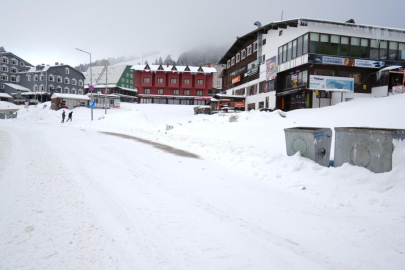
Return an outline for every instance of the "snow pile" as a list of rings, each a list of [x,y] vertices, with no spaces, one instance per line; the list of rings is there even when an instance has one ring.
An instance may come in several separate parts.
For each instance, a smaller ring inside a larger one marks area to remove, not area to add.
[[[16,105],[12,103],[4,101],[0,101],[0,110],[13,109],[17,109],[20,108]]]

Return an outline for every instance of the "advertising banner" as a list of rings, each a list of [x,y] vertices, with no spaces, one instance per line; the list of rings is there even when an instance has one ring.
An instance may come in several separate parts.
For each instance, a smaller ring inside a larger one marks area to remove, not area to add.
[[[237,77],[232,79],[232,84],[235,84],[241,81],[241,76],[239,76]]]
[[[311,89],[322,90],[333,90],[331,89],[343,90],[354,91],[354,78],[339,77],[323,76],[314,75],[310,75],[310,87]]]
[[[401,93],[403,93],[403,86],[393,86],[392,91],[394,94]]]
[[[251,76],[257,74],[258,72],[258,67],[259,69],[258,65],[258,63],[259,65],[258,60],[256,60],[248,64],[247,68],[247,72],[245,73],[245,77]]]
[[[266,61],[266,79],[267,81],[274,80],[276,78],[277,72],[276,68],[277,58],[278,57],[274,56]]]
[[[310,63],[321,64],[332,65],[347,66],[351,66],[369,68],[381,68],[385,66],[385,62],[383,61],[368,60],[358,59],[349,58],[337,57],[318,55],[314,54],[309,54],[308,57],[308,62]]]

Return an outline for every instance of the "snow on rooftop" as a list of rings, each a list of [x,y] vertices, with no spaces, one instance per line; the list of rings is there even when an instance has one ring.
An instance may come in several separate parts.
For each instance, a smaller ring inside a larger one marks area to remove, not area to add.
[[[4,83],[4,85],[5,85],[12,88],[16,90],[22,91],[26,91],[28,92],[31,90],[27,88],[16,84],[8,83]]]
[[[0,93],[0,97],[5,98],[13,98],[11,96],[5,93]]]
[[[171,70],[173,69],[173,65],[161,65],[164,70],[158,70],[160,66],[160,65],[148,65],[150,69],[145,69],[146,65],[136,65],[131,67],[131,70],[144,71],[152,71],[173,72],[182,72],[203,73],[214,73],[218,71],[213,67],[201,67],[202,71],[197,71],[201,68],[200,67],[190,66],[187,67],[191,70],[189,71],[185,71],[185,70],[187,66],[174,66],[176,70]]]
[[[127,65],[114,65],[112,66],[108,66],[107,70],[109,71],[107,72],[105,70],[105,66],[96,66],[91,68],[91,72],[92,76],[90,79],[90,67],[85,73],[85,84],[88,85],[91,83],[96,87],[100,87],[97,85],[101,84],[105,85],[107,79],[107,85],[113,84],[117,84],[123,73],[127,67]],[[107,77],[106,79],[106,72],[107,74],[108,72]],[[92,82],[89,82],[91,78]]]
[[[90,98],[86,95],[67,94],[55,93],[51,96],[51,99],[58,98],[64,99],[68,99],[85,100],[90,100]]]
[[[0,110],[14,109],[18,109],[20,108],[16,105],[12,103],[4,101],[0,101]]]

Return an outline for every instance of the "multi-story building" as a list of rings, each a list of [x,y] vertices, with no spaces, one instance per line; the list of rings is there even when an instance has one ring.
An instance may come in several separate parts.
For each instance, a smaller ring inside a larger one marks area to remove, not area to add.
[[[177,66],[173,65],[136,65],[131,68],[134,72],[134,85],[138,90],[138,97],[139,103],[177,104],[180,105],[206,105],[212,99],[208,92],[212,89],[213,75],[217,70],[212,67]]]
[[[97,66],[91,68],[92,75],[90,79],[90,70],[89,68],[85,74],[86,79],[85,84],[86,91],[88,91],[88,88],[91,82],[95,88],[95,92],[101,91],[104,94],[106,89],[108,94],[113,94],[118,96],[122,102],[135,102],[137,98],[137,90],[134,86],[134,75],[130,65],[113,65],[111,66]]]
[[[222,79],[220,76],[220,75],[225,67],[225,65],[221,64],[209,64],[205,66],[208,67],[212,67],[216,69],[218,71],[214,73],[213,74],[213,82],[211,91],[209,92],[210,96],[211,94],[214,95],[219,93],[223,91],[222,88]]]
[[[257,22],[258,29],[249,33],[238,39],[224,56],[219,63],[228,65],[222,75],[224,84],[227,94],[246,95],[246,109],[251,109],[264,107],[288,110],[303,108],[317,108],[336,104],[355,97],[386,96],[391,92],[397,92],[402,91],[403,69],[405,65],[405,30],[356,24],[348,22],[344,23],[309,19],[295,19],[286,21],[276,22],[262,26]]]
[[[31,90],[32,91],[21,94],[29,98],[33,98],[34,96],[41,101],[48,101],[53,93],[66,93],[84,95],[84,81],[85,79],[84,74],[70,66],[62,63],[55,63],[55,66],[44,65],[44,64],[33,67],[23,72],[17,73],[20,77],[19,85],[20,85]]]
[[[7,94],[12,94],[13,90],[8,90],[7,84],[8,85],[18,84],[20,80],[19,72],[23,71],[28,68],[33,67],[31,64],[14,54],[10,52],[6,52],[4,48],[0,46],[0,92],[11,92]]]

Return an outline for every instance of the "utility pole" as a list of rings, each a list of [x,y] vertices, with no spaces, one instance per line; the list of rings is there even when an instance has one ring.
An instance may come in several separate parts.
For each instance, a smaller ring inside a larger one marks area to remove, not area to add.
[[[107,113],[107,103],[106,105],[107,99],[107,95],[108,87],[107,89],[108,77],[108,63],[106,63],[106,87],[104,99],[105,113],[106,115]]]
[[[89,90],[92,85],[92,73],[91,64],[92,66],[91,57],[91,53],[84,51],[80,49],[76,48],[76,50],[83,52],[90,55],[90,81]],[[93,107],[91,107],[91,119],[93,122]],[[91,92],[91,101],[93,104],[93,91],[89,91]]]

